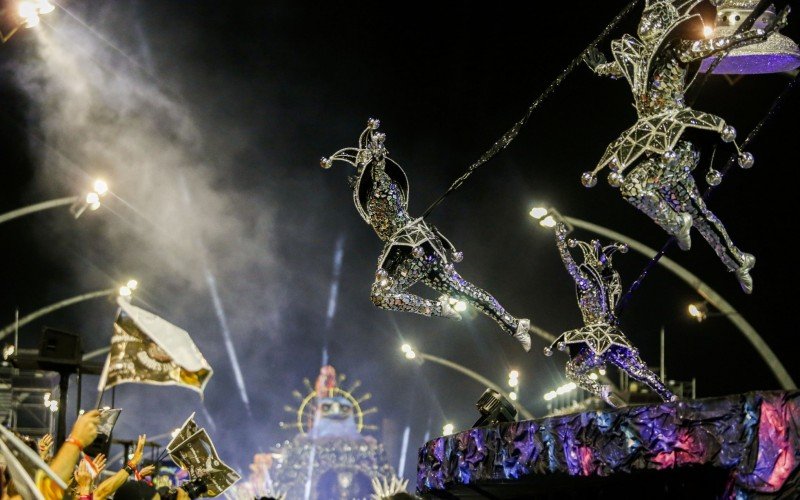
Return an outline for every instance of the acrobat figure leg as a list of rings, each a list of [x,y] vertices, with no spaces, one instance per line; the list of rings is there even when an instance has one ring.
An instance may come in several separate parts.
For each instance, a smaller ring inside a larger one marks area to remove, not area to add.
[[[678,399],[666,386],[657,375],[648,368],[639,355],[636,349],[631,349],[617,345],[613,345],[604,353],[603,357],[616,366],[628,373],[630,377],[638,381],[647,385],[652,389],[665,401],[674,401]]]
[[[688,250],[691,245],[690,233],[693,221],[691,214],[676,210],[673,206],[665,197],[663,185],[664,166],[660,160],[654,157],[650,157],[633,168],[625,177],[620,187],[620,192],[626,201],[648,216],[668,233],[677,239],[681,249]]]
[[[589,374],[595,368],[604,364],[604,361],[600,358],[588,347],[584,346],[579,348],[578,353],[574,356],[566,363],[566,375],[568,379],[576,384],[583,389],[600,397],[610,405],[616,407],[620,406],[620,402],[614,401],[610,398],[611,393],[611,389],[608,385],[601,384],[598,380],[590,378]]]
[[[690,172],[698,165],[699,155],[688,142],[682,141],[676,149],[680,159],[676,168],[669,170],[665,176],[663,189],[666,197],[676,210],[690,213],[693,219],[693,225],[701,234],[729,270],[735,272],[742,288],[748,294],[752,292],[753,282],[749,273],[756,263],[753,255],[742,252],[733,242],[723,224],[715,214],[708,209]]]
[[[509,314],[494,296],[462,278],[452,264],[443,264],[441,258],[436,255],[426,255],[425,260],[428,265],[428,272],[422,280],[425,284],[449,297],[465,301],[498,323],[502,329],[520,342],[526,351],[530,351],[531,343],[529,332],[531,322],[527,319],[517,318]]]
[[[424,298],[407,292],[408,289],[429,274],[432,266],[426,260],[413,257],[409,251],[399,248],[392,251],[390,255],[392,259],[391,273],[380,267],[376,273],[376,279],[372,286],[371,299],[376,306],[388,310],[410,312],[427,316],[437,316],[460,320],[461,316],[450,306],[448,301],[441,299],[437,301]]]

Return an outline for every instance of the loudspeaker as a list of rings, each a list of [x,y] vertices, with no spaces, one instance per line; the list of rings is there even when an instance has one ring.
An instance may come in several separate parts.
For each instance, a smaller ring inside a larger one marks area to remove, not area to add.
[[[40,337],[38,353],[39,355],[38,364],[41,369],[56,371],[73,371],[80,365],[82,356],[82,349],[80,336],[72,333],[45,327]]]

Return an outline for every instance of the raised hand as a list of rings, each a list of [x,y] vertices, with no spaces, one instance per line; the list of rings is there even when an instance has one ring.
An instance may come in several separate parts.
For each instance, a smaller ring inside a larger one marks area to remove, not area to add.
[[[81,460],[73,475],[77,486],[78,494],[82,496],[88,495],[92,492],[93,478],[89,470],[87,461]]]
[[[146,435],[139,435],[135,450],[133,456],[130,461],[134,466],[138,465],[141,461],[143,457],[143,452],[146,441]]]
[[[74,425],[70,434],[70,436],[79,442],[82,447],[89,445],[93,442],[97,435],[97,428],[99,421],[100,412],[97,410],[91,410],[79,416]]]
[[[51,449],[53,445],[53,439],[51,434],[45,434],[38,442],[38,449],[40,458],[45,460],[49,457]]]
[[[104,454],[100,453],[91,460],[94,464],[98,475],[105,469],[107,460],[106,456]]]
[[[140,476],[142,477],[146,477],[150,476],[154,473],[156,468],[155,465],[149,465],[140,470]]]

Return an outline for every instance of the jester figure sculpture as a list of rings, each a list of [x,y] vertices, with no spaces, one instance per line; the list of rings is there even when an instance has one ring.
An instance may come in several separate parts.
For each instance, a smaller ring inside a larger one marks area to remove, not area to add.
[[[493,296],[462,278],[453,265],[464,257],[437,229],[420,218],[415,219],[407,212],[409,185],[404,170],[391,159],[385,146],[386,135],[378,131],[379,121],[371,118],[359,138],[358,147],[345,148],[321,160],[321,166],[326,169],[331,167],[334,161],[342,161],[356,168],[356,175],[350,179],[356,210],[386,244],[379,260],[375,280],[372,286],[371,299],[376,306],[387,310],[406,311],[428,316],[440,316],[460,321],[461,316],[452,305],[459,300],[468,303],[496,321],[504,331],[520,342],[527,352],[530,348],[530,321],[511,316]],[[437,300],[431,300],[409,293],[408,289],[419,281],[442,294]]]
[[[612,406],[620,406],[623,402],[611,392],[611,387],[601,383],[591,375],[592,370],[602,367],[609,362],[628,373],[630,377],[649,386],[665,401],[675,400],[675,396],[647,366],[621,330],[614,312],[616,303],[622,293],[619,273],[612,267],[612,254],[617,251],[626,252],[627,247],[618,243],[602,247],[597,239],[589,243],[566,238],[567,228],[560,222],[556,227],[557,246],[563,263],[576,284],[576,294],[585,325],[581,328],[564,332],[544,351],[547,356],[552,355],[553,347],[563,351],[569,349],[571,358],[566,365],[566,376],[582,388],[599,396]],[[580,247],[583,254],[583,263],[577,265],[568,248]]]
[[[744,169],[750,168],[754,161],[752,154],[741,151],[735,141],[736,131],[719,116],[691,109],[684,101],[688,73],[704,59],[739,46],[759,42],[787,23],[788,7],[778,14],[765,29],[752,29],[727,37],[692,40],[679,39],[677,32],[692,27],[702,34],[702,24],[699,15],[689,13],[701,0],[648,0],[638,27],[639,39],[627,34],[611,43],[614,61],[609,63],[597,49],[590,50],[584,59],[596,74],[616,78],[624,77],[631,87],[638,121],[610,144],[594,170],[582,174],[581,180],[584,186],[593,187],[597,181],[597,173],[607,166],[611,171],[608,177],[609,184],[620,189],[626,200],[649,217],[676,239],[681,249],[687,250],[691,247],[690,230],[694,226],[707,241],[727,268],[735,274],[744,292],[752,293],[753,284],[750,272],[756,259],[735,246],[721,221],[706,207],[691,174],[699,162],[699,152],[690,142],[680,140],[687,128],[714,131],[726,142],[732,142],[738,152],[738,163]],[[712,168],[705,178],[710,185],[718,185],[722,175]],[[641,160],[627,175],[623,175],[637,160]]]

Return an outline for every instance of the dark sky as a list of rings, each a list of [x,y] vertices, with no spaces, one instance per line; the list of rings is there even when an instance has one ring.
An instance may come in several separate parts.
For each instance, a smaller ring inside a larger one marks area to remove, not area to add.
[[[557,6],[494,4],[432,11],[429,3],[169,2],[69,2],[46,18],[40,29],[22,32],[0,48],[0,131],[5,179],[0,185],[0,212],[48,199],[82,192],[100,174],[114,191],[103,208],[73,221],[65,208],[2,224],[0,323],[72,295],[113,286],[132,275],[142,283],[134,302],[187,329],[216,371],[202,402],[186,390],[123,385],[116,394],[123,411],[118,436],[167,433],[196,410],[226,459],[241,467],[252,453],[292,436],[278,426],[304,377],[316,377],[325,347],[336,369],[361,382],[380,411],[369,419],[387,431],[387,446],[396,451],[403,426],[412,427],[407,476],[426,430],[437,436],[446,420],[466,429],[476,418],[473,403],[485,388],[440,366],[407,364],[398,351],[401,343],[459,362],[502,384],[511,367],[522,372],[522,402],[539,416],[545,412],[542,395],[563,382],[564,355],[544,358],[540,338],[528,355],[483,316],[457,323],[377,310],[368,299],[381,243],[355,212],[342,164],[327,172],[318,167],[319,157],[354,144],[368,117],[380,117],[392,156],[404,166],[411,183],[411,213],[417,216],[524,112],[527,106],[623,6],[623,2],[590,2]],[[652,247],[661,247],[667,236],[603,181],[590,191],[580,186],[579,175],[594,166],[608,143],[636,120],[627,83],[595,77],[582,66],[540,107],[514,144],[479,170],[429,217],[466,256],[459,268],[463,276],[494,293],[509,311],[555,333],[581,325],[570,279],[561,266],[551,235],[526,215],[534,203],[552,204],[562,212],[618,230]],[[697,233],[691,253],[671,249],[669,255],[716,289],[756,328],[796,380],[800,376],[794,352],[796,327],[791,294],[798,275],[793,254],[798,177],[794,154],[800,98],[794,93],[751,146],[757,162],[752,170],[733,169],[709,202],[741,248],[756,255],[755,294],[746,297]],[[710,318],[700,325],[687,317],[686,306],[700,297],[663,268],[655,268],[624,313],[623,328],[650,364],[658,364],[658,329],[667,328],[667,377],[686,381],[696,376],[701,397],[781,387],[747,341],[725,318]],[[721,115],[745,136],[791,79],[785,75],[763,75],[731,82],[712,76],[694,107]],[[80,332],[87,351],[107,345],[116,306],[100,299],[54,313],[20,331],[23,345],[32,346],[44,325]],[[243,405],[208,284],[214,278],[244,378],[250,406]],[[335,317],[325,327],[336,243],[342,239],[343,257]],[[648,260],[632,252],[615,260],[627,285]],[[93,401],[95,379],[88,376],[84,395]],[[704,136],[705,161],[716,138]],[[613,36],[635,27],[634,15]],[[785,33],[799,39],[795,18]]]

